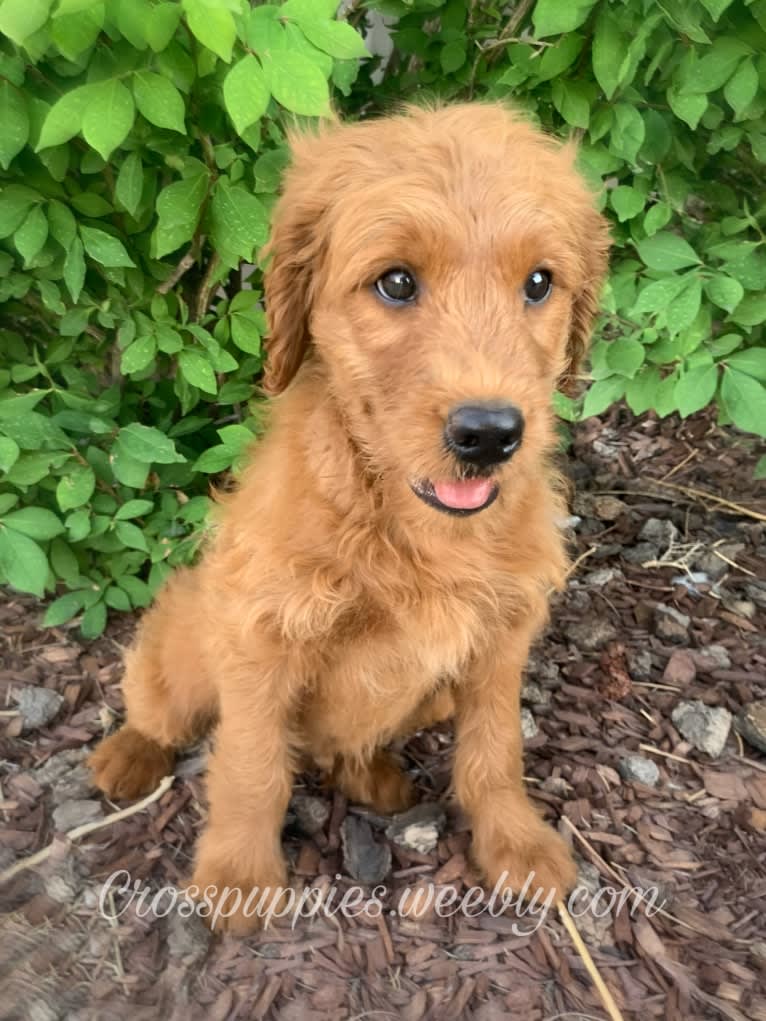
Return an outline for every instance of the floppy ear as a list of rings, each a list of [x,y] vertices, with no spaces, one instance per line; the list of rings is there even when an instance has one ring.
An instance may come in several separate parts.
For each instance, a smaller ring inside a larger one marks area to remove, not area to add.
[[[566,393],[572,393],[575,388],[576,377],[589,344],[593,323],[599,308],[601,290],[608,268],[608,255],[611,242],[607,220],[593,208],[589,208],[582,226],[581,236],[584,246],[582,257],[585,272],[583,285],[575,298],[567,348],[567,365],[561,379],[560,388]]]
[[[293,147],[295,162],[286,174],[282,197],[275,208],[271,237],[266,253],[271,259],[265,273],[264,282],[268,337],[266,343],[267,358],[262,385],[267,393],[274,395],[282,392],[294,377],[308,350],[310,342],[309,320],[314,293],[315,276],[324,241],[321,221],[326,205],[326,196],[317,179],[318,175],[303,154],[295,153],[301,144],[295,140]]]

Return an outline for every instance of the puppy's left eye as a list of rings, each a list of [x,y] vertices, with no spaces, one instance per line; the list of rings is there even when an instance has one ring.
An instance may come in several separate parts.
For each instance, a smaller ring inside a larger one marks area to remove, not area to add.
[[[401,304],[413,301],[417,295],[417,283],[413,275],[406,269],[397,267],[388,270],[376,280],[375,287],[378,294],[386,301]]]
[[[538,269],[531,273],[527,279],[524,286],[524,293],[526,301],[531,304],[540,304],[548,298],[551,292],[552,286],[552,276],[549,271],[542,269]]]

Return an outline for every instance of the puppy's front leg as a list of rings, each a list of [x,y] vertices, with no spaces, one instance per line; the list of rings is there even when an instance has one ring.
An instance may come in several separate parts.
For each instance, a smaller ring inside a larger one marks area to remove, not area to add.
[[[209,820],[199,845],[192,885],[199,889],[195,895],[206,902],[204,910],[209,924],[216,930],[228,929],[241,935],[261,925],[270,910],[278,910],[286,890],[287,878],[280,837],[294,773],[289,743],[290,711],[298,688],[283,653],[275,648],[271,656],[263,655],[257,659],[227,660],[219,664],[222,676],[219,723],[208,772]]]
[[[526,885],[526,895],[531,898],[538,889],[542,899],[552,891],[556,897],[564,895],[575,883],[576,870],[567,846],[557,833],[541,819],[526,794],[523,784],[520,697],[521,678],[534,629],[502,636],[495,647],[475,663],[464,683],[457,686],[455,785],[458,798],[472,818],[474,856],[491,888],[502,881],[502,888],[520,892]]]

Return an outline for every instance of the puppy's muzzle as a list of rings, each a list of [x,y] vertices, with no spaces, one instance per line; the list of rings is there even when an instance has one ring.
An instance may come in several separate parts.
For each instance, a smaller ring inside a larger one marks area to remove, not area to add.
[[[462,464],[483,470],[487,470],[506,462],[520,446],[524,429],[524,417],[515,405],[496,402],[482,402],[456,405],[449,411],[444,432],[445,441],[448,448]]]

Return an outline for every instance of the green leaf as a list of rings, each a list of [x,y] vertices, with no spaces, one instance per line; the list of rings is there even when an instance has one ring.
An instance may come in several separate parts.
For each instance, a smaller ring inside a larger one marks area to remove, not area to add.
[[[51,539],[65,531],[65,526],[52,511],[38,507],[25,507],[9,513],[2,518],[2,523],[6,526],[33,539],[45,541]]]
[[[686,329],[694,322],[700,309],[702,294],[702,283],[698,276],[687,277],[685,279],[685,285],[668,310],[666,317],[670,335],[674,336]]]
[[[181,15],[181,7],[176,3],[162,2],[151,7],[145,26],[147,43],[156,54],[166,50],[176,31]]]
[[[620,83],[620,56],[625,53],[627,40],[624,38],[619,18],[606,8],[601,8],[596,21],[592,47],[592,60],[593,72],[607,99],[612,98]]]
[[[758,348],[754,347],[746,350],[739,351],[726,358],[726,365],[761,381],[766,383],[766,348]]]
[[[134,217],[139,207],[143,189],[143,168],[140,153],[132,152],[124,159],[120,167],[115,186],[115,196],[122,206]]]
[[[294,113],[309,116],[322,116],[330,113],[328,84],[320,69],[302,53],[285,51],[279,53],[272,59],[268,59],[265,65],[265,70],[270,90],[275,99],[286,109]]]
[[[755,98],[758,91],[759,81],[759,76],[752,59],[747,59],[740,66],[727,83],[724,89],[724,97],[733,110],[737,118],[741,117],[744,112]]]
[[[132,499],[127,501],[119,508],[115,514],[115,520],[125,520],[146,515],[154,509],[154,505],[153,501],[145,499]]]
[[[183,5],[190,30],[201,43],[227,63],[231,62],[232,50],[236,37],[236,28],[232,13],[220,6],[210,6],[202,0],[183,0]]]
[[[168,79],[158,74],[146,71],[137,71],[133,77],[133,93],[139,112],[151,123],[157,126],[185,134],[185,106],[181,94]]]
[[[21,226],[17,230],[14,235],[14,244],[27,265],[37,256],[45,243],[48,235],[48,222],[42,207],[36,206],[30,210]]]
[[[0,195],[0,238],[4,238],[14,233],[24,220],[30,207],[39,201],[40,197],[37,193],[22,185],[10,185],[5,187]]]
[[[606,359],[607,364],[614,372],[627,377],[633,377],[644,362],[645,356],[645,349],[643,344],[636,340],[628,338],[620,338],[608,344]]]
[[[662,232],[637,243],[638,254],[645,265],[651,269],[672,272],[701,262],[693,248],[682,238],[670,232]]]
[[[638,190],[628,186],[621,185],[610,192],[610,199],[612,206],[617,213],[620,222],[632,219],[644,210],[645,198]]]
[[[105,597],[105,603],[111,608],[124,612],[128,612],[131,608],[131,604],[127,594],[121,589],[115,586],[111,586],[106,590]]]
[[[137,549],[148,553],[148,548],[145,536],[139,527],[132,523],[127,521],[118,521],[115,526],[115,533],[122,543],[126,546],[133,549]]]
[[[261,335],[258,321],[252,317],[242,313],[233,313],[231,317],[231,323],[232,339],[237,347],[243,352],[255,355],[261,354]]]
[[[52,200],[48,206],[48,218],[50,233],[66,252],[77,236],[76,220],[69,207],[57,200]]]
[[[86,465],[79,465],[59,480],[56,490],[57,503],[62,511],[74,510],[85,504],[90,500],[95,488],[95,476],[92,468]]]
[[[7,472],[16,462],[20,453],[20,449],[18,445],[15,441],[8,437],[0,436],[0,471]]]
[[[729,312],[734,310],[744,296],[744,289],[739,281],[724,275],[718,275],[707,281],[705,285],[705,289],[708,296],[717,306]]]
[[[665,202],[661,201],[650,207],[644,219],[644,230],[648,236],[652,236],[667,225],[672,215],[672,211],[669,205]]]
[[[681,78],[679,91],[681,95],[713,92],[722,87],[732,75],[743,57],[753,52],[751,47],[739,39],[723,35],[713,40],[711,47],[702,56],[688,64]]]
[[[117,443],[109,457],[110,464],[114,475],[117,481],[132,488],[140,489],[144,487],[150,468],[150,462],[132,457],[122,448]]]
[[[131,259],[121,241],[100,229],[88,227],[83,225],[80,229],[80,233],[85,250],[90,257],[101,264],[108,267],[134,267],[135,263]]]
[[[718,371],[715,365],[703,365],[683,373],[675,384],[674,395],[677,406],[681,416],[685,418],[704,408],[712,400],[716,390],[718,381]]]
[[[172,184],[163,189],[158,196],[156,204],[158,220],[152,239],[155,258],[161,258],[193,238],[200,217],[208,186],[208,178],[206,174],[198,174]]]
[[[157,348],[157,343],[154,335],[146,335],[135,339],[122,353],[120,365],[122,374],[128,374],[142,371],[149,366],[156,354]]]
[[[152,598],[151,591],[146,583],[135,577],[126,575],[117,578],[116,582],[129,596],[133,607],[138,608],[147,607],[150,603]]]
[[[193,470],[209,474],[214,474],[225,470],[229,468],[234,458],[234,453],[228,446],[221,444],[208,449],[201,455],[193,465]]]
[[[613,376],[595,382],[586,393],[582,413],[582,418],[587,418],[600,414],[613,403],[621,398],[625,392],[626,380],[620,376]]]
[[[0,523],[0,570],[9,584],[19,591],[33,594],[41,598],[44,594],[49,571],[48,561],[44,552],[34,540],[19,532],[12,530]]]
[[[67,517],[66,521],[66,525],[68,533],[68,539],[72,542],[81,542],[90,532],[91,524],[89,510],[83,509],[74,512]]]
[[[28,37],[32,35],[47,22],[51,4],[51,0],[3,0],[0,10],[0,33],[9,37],[14,43],[21,46]]]
[[[746,296],[738,305],[730,317],[735,322],[741,325],[750,327],[757,325],[766,321],[766,294],[755,294]]]
[[[82,131],[85,139],[106,161],[115,148],[125,140],[133,124],[135,113],[133,98],[123,83],[116,78],[92,85],[88,103],[82,118]]]
[[[55,538],[51,543],[49,556],[51,566],[56,576],[72,584],[76,582],[80,575],[80,570],[77,558],[69,545],[62,538]]]
[[[564,2],[560,0],[538,0],[533,11],[533,20],[535,35],[538,39],[548,36],[561,34],[570,32],[582,25],[595,5],[596,0],[568,0]]]
[[[297,22],[306,37],[314,46],[337,59],[349,59],[370,56],[363,39],[351,25],[345,22],[311,17],[300,17]]]
[[[572,126],[584,129],[588,127],[590,116],[590,104],[586,90],[581,83],[556,79],[552,85],[552,94],[553,104],[567,123]]]
[[[741,346],[744,340],[743,336],[736,334],[727,334],[718,337],[711,341],[707,345],[707,350],[716,358],[724,357]]]
[[[74,302],[78,301],[84,283],[86,270],[82,242],[76,238],[72,243],[66,256],[63,269],[64,281]]]
[[[450,74],[460,69],[465,64],[467,56],[465,45],[461,40],[454,40],[449,42],[441,49],[440,56],[440,64],[445,74]]]
[[[192,349],[186,349],[180,353],[178,361],[180,370],[183,376],[190,385],[195,386],[207,393],[213,394],[217,393],[217,382],[212,368],[208,360],[199,352]]]
[[[721,398],[730,417],[736,426],[745,431],[754,433],[760,436],[766,436],[766,388],[751,376],[732,368],[725,368],[721,386]]]
[[[609,139],[610,150],[624,159],[631,164],[635,164],[638,153],[644,141],[646,132],[645,125],[640,113],[632,106],[626,103],[617,103],[614,108],[615,123]]]
[[[224,104],[239,135],[263,116],[268,106],[270,95],[265,74],[257,58],[252,55],[247,55],[237,62],[227,74],[223,84]]]
[[[715,22],[717,22],[725,11],[731,4],[734,0],[701,0],[702,5],[706,8]]]
[[[686,123],[692,130],[696,129],[710,102],[705,94],[679,94],[673,89],[669,89],[667,93],[668,102],[675,116]]]
[[[89,106],[94,89],[94,85],[83,85],[72,90],[61,97],[51,108],[44,121],[36,147],[36,151],[62,144],[70,139],[80,131],[85,113]]]
[[[78,13],[60,15],[57,10],[51,28],[51,38],[62,54],[70,60],[75,61],[96,42],[105,20],[105,3],[96,2],[89,5],[88,9]]]
[[[0,123],[2,127],[0,134],[0,165],[4,170],[8,169],[12,160],[26,145],[29,135],[29,118],[26,102],[22,92],[5,79],[0,79]]]
[[[83,608],[86,594],[82,591],[74,591],[66,594],[55,600],[49,605],[43,618],[43,627],[55,627],[67,622],[77,615]]]
[[[172,440],[157,428],[137,423],[121,428],[116,444],[130,457],[140,462],[165,464],[178,463],[185,461],[184,457],[178,453]]]
[[[212,235],[216,248],[221,252],[227,252],[247,260],[251,259],[254,247],[260,247],[266,243],[269,228],[268,215],[264,207],[258,199],[243,188],[231,185],[223,178],[218,181],[212,201]]]
[[[99,601],[87,609],[83,615],[81,622],[80,629],[83,636],[87,639],[94,639],[100,636],[103,632],[106,626],[107,618],[107,610],[104,601]]]

